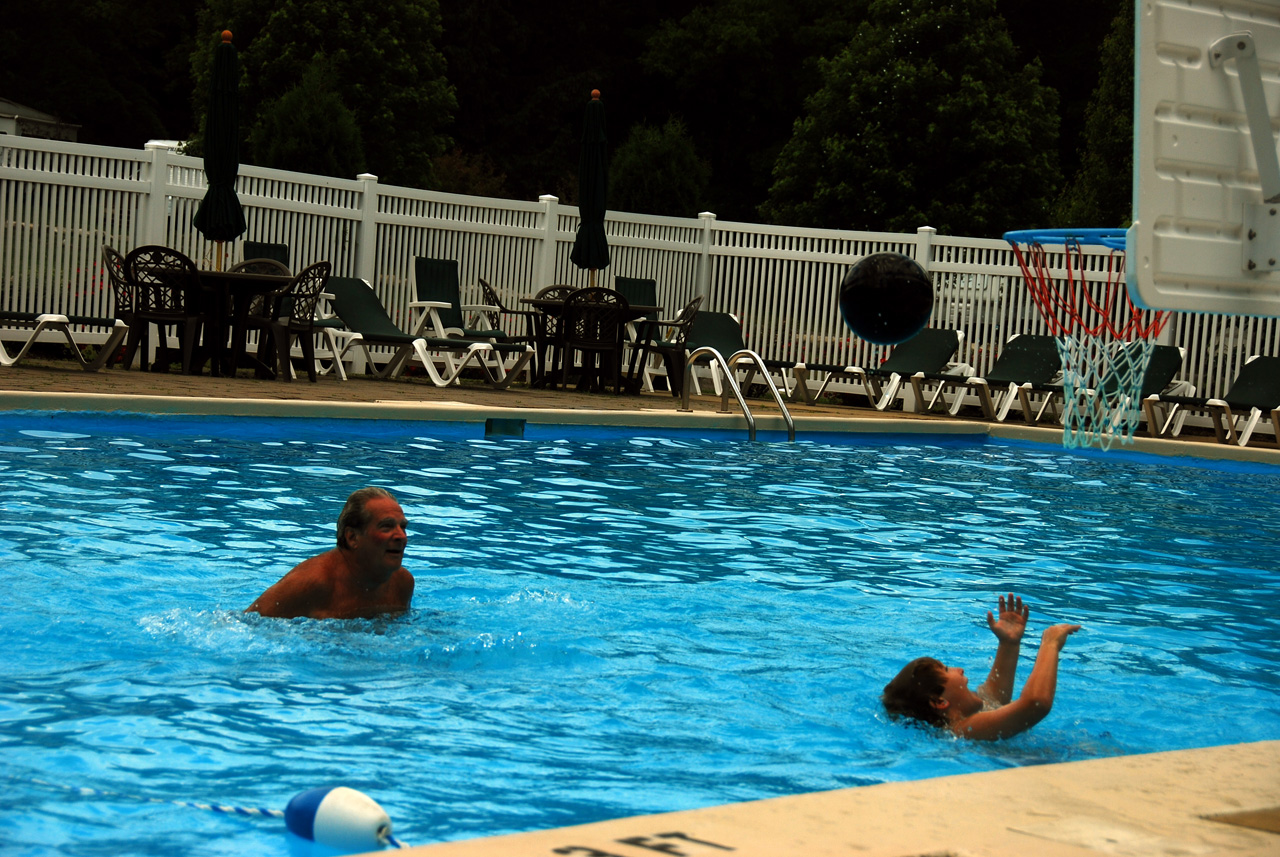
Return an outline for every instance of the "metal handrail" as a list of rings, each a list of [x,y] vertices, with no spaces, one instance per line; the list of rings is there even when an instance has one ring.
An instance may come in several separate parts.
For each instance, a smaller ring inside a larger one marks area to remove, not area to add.
[[[713,364],[717,364],[722,368],[726,383],[721,395],[721,413],[728,413],[728,391],[732,390],[747,422],[749,439],[755,441],[756,423],[736,380],[733,367],[741,360],[754,362],[779,407],[788,431],[788,441],[795,441],[794,421],[786,407],[778,390],[769,374],[761,357],[747,348],[733,353],[727,361],[716,348],[704,346],[696,349],[688,355],[682,392],[680,412],[690,412],[692,382],[695,363],[700,356],[708,356]]]

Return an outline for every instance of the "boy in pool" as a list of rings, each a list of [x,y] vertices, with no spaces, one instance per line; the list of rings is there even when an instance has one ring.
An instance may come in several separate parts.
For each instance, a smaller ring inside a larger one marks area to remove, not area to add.
[[[407,521],[400,506],[389,492],[381,488],[367,487],[355,491],[348,499],[337,521],[337,548],[303,561],[269,588],[245,610],[269,617],[329,619],[370,618],[378,614],[407,611],[414,589],[414,579],[402,564],[407,538]]]
[[[1059,656],[1067,637],[1080,629],[1081,625],[1065,624],[1053,625],[1045,630],[1033,669],[1017,700],[1011,700],[1021,642],[1029,613],[1021,598],[1011,594],[999,597],[999,618],[987,613],[988,624],[998,641],[998,649],[989,675],[976,692],[970,690],[963,669],[947,666],[932,658],[924,657],[911,661],[885,688],[881,699],[887,712],[894,717],[905,717],[952,731],[958,737],[976,740],[994,740],[1013,736],[1030,728],[1050,713],[1055,696]]]

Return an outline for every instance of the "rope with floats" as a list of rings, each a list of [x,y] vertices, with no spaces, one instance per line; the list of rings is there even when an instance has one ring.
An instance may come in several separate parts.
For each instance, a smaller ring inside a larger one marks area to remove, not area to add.
[[[176,806],[238,817],[283,819],[289,832],[302,838],[348,853],[365,852],[390,847],[401,849],[410,847],[393,836],[391,819],[380,805],[363,793],[347,787],[315,788],[300,793],[291,799],[285,810],[174,800],[141,796],[101,789],[66,785],[39,779],[28,779],[30,783],[86,797],[103,797]]]

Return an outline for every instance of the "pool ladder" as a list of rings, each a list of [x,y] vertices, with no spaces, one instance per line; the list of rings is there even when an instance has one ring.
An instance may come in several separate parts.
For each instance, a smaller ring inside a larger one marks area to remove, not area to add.
[[[688,355],[682,392],[680,412],[691,412],[690,402],[694,367],[696,360],[703,355],[709,357],[714,368],[719,367],[724,377],[724,384],[721,391],[721,413],[729,413],[728,398],[731,389],[738,402],[748,426],[749,439],[754,441],[756,436],[756,426],[754,417],[736,380],[734,367],[740,362],[754,364],[753,372],[758,370],[779,408],[787,428],[789,442],[795,440],[794,421],[784,403],[780,393],[760,356],[749,349],[738,350],[727,359],[714,347],[704,346],[696,349]]]

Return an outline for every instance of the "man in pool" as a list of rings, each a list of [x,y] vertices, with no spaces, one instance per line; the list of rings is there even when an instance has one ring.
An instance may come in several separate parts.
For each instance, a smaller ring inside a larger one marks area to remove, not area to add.
[[[959,737],[974,740],[995,740],[1016,735],[1034,726],[1050,712],[1055,697],[1059,656],[1068,636],[1080,630],[1081,625],[1065,624],[1053,625],[1045,630],[1033,669],[1017,699],[1013,700],[1012,695],[1021,642],[1029,613],[1021,598],[1011,594],[999,597],[999,617],[987,612],[987,622],[998,641],[997,652],[989,675],[976,692],[970,690],[963,668],[946,666],[933,658],[923,657],[912,661],[886,686],[881,699],[886,710],[893,718],[904,717],[949,730]]]
[[[407,538],[408,523],[400,506],[389,492],[376,486],[356,490],[348,499],[337,521],[337,547],[300,563],[269,588],[245,610],[268,617],[328,619],[370,618],[381,614],[402,612],[408,609],[414,589],[414,579],[402,564]]]

